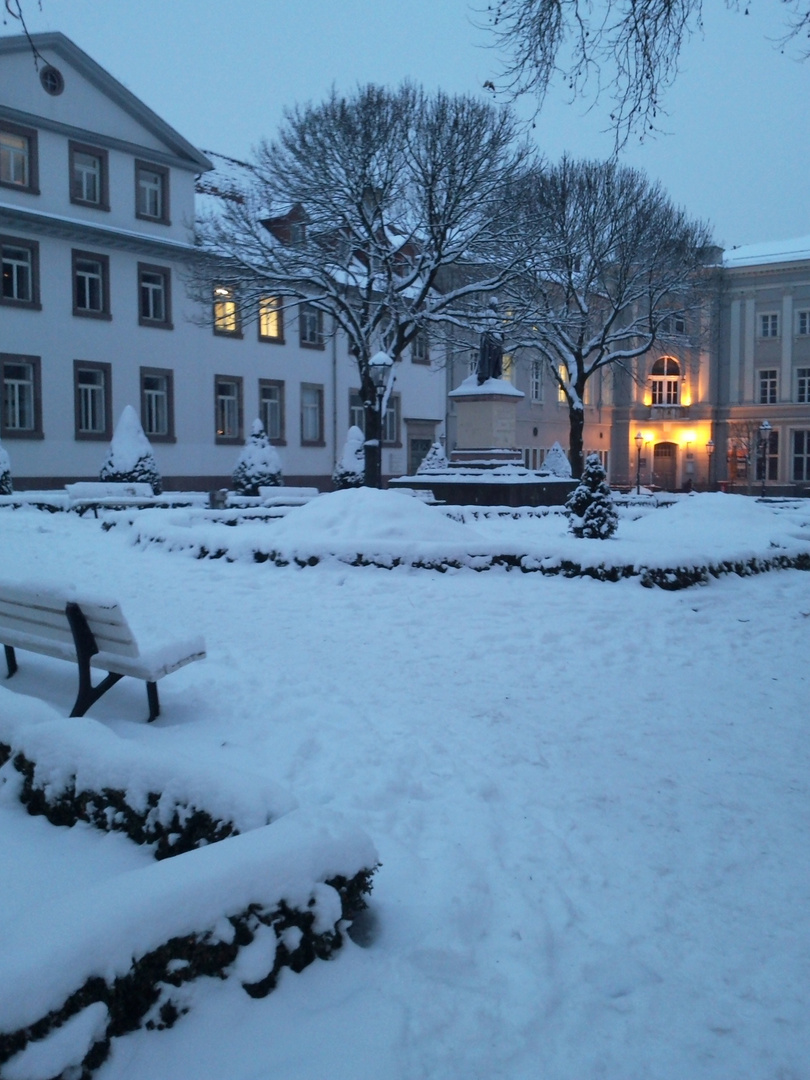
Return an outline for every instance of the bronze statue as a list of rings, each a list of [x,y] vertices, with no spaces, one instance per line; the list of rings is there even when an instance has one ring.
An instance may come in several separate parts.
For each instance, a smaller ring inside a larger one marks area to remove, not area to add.
[[[491,378],[500,378],[502,374],[503,348],[500,335],[489,330],[485,330],[481,335],[477,368],[477,381],[479,386]]]

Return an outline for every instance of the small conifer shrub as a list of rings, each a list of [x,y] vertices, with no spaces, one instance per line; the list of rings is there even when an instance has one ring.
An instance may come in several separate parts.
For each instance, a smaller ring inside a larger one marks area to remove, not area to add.
[[[13,487],[11,473],[10,458],[4,447],[0,443],[0,495],[9,495],[13,493]]]
[[[365,469],[364,446],[365,438],[361,429],[356,426],[351,426],[348,431],[346,441],[341,457],[336,464],[332,476],[333,486],[336,490],[361,487],[364,483],[365,475]]]
[[[606,539],[614,534],[618,526],[618,516],[606,478],[606,473],[596,452],[588,455],[580,482],[565,504],[565,511],[569,519],[569,529],[576,537]]]
[[[249,440],[241,451],[232,479],[233,490],[239,495],[258,496],[260,487],[270,487],[279,486],[283,484],[281,462],[277,452],[270,442],[261,420],[256,419],[253,423]]]
[[[100,471],[100,481],[119,483],[147,483],[151,485],[155,496],[162,493],[162,478],[157,466],[151,445],[146,437],[134,408],[128,404],[122,412],[115,429],[108,453]]]

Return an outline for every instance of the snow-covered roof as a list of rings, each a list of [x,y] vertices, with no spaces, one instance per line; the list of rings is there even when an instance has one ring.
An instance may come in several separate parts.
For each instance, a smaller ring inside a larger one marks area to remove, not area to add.
[[[810,259],[810,235],[790,240],[770,241],[733,248],[723,253],[723,266],[728,269],[765,264],[800,261]]]

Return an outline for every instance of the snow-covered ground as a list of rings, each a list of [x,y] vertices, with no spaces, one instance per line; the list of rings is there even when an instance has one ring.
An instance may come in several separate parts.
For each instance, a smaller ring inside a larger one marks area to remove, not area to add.
[[[141,641],[203,633],[209,656],[161,682],[162,716],[147,727],[143,685],[124,679],[89,714],[125,740],[202,769],[245,770],[288,789],[306,811],[343,815],[371,836],[382,859],[372,899],[374,923],[368,948],[349,942],[335,961],[283,974],[277,991],[261,1001],[249,998],[235,980],[198,984],[192,1011],[168,1031],[135,1033],[117,1041],[97,1080],[593,1080],[805,1080],[810,1074],[810,903],[808,684],[810,574],[794,570],[722,579],[677,593],[642,587],[636,577],[614,584],[504,571],[381,569],[327,559],[312,568],[197,559],[161,547],[134,546],[137,527],[103,531],[94,519],[24,510],[1,510],[0,577],[53,581],[115,596]],[[739,496],[696,496],[648,514],[625,511],[615,541],[577,541],[560,517],[454,521],[408,497],[346,492],[291,511],[283,521],[230,527],[175,520],[176,532],[219,529],[248,553],[255,533],[303,552],[360,551],[359,540],[391,550],[531,551],[532,556],[664,566],[810,550],[810,504],[765,505]],[[4,792],[0,799],[0,941],[13,938],[23,910],[148,863],[127,839],[33,820]],[[76,677],[67,664],[20,652],[20,671],[0,689],[0,714],[24,722],[45,704],[67,717]],[[0,947],[0,998],[15,991],[3,979]]]

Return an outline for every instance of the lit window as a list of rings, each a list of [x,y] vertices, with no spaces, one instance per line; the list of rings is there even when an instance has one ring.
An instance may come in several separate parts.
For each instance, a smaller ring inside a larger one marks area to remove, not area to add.
[[[239,312],[234,290],[225,286],[215,286],[214,291],[214,302],[213,306],[214,318],[214,333],[230,335],[239,335],[240,329]]]
[[[758,400],[759,404],[776,404],[777,398],[778,373],[776,369],[763,369],[758,372],[759,382],[759,395]]]
[[[651,372],[651,404],[656,407],[665,406],[675,406],[679,405],[680,379],[680,365],[674,357],[664,356],[654,362]]]
[[[39,358],[10,354],[0,355],[0,369],[2,376],[2,413],[0,417],[0,436],[7,438],[37,438],[42,436],[39,408],[40,394],[39,390],[40,364]]]
[[[323,388],[317,385],[301,384],[301,444],[321,444],[323,440]]]
[[[73,251],[73,271],[74,315],[80,315],[105,318],[109,318],[109,290],[108,285],[109,259],[105,256]]]
[[[136,162],[136,217],[168,224],[168,194],[169,170],[163,167],[141,162]]]
[[[259,337],[263,340],[283,342],[283,316],[280,298],[276,297],[264,297],[259,302]]]
[[[76,438],[109,438],[110,419],[111,413],[108,386],[110,374],[110,365],[75,361],[74,368]]]
[[[170,328],[170,273],[168,269],[139,264],[138,269],[139,305],[139,320],[142,325],[150,325],[165,328]]]
[[[260,380],[259,387],[259,414],[269,440],[276,443],[282,443],[284,439],[284,383],[268,380]]]
[[[242,440],[242,379],[216,376],[215,385],[216,432],[217,441],[237,442]]]
[[[779,336],[779,318],[777,313],[760,314],[760,336],[763,338],[775,338]]]
[[[38,298],[38,245],[32,241],[22,241],[15,238],[0,238],[0,251],[2,262],[2,285],[0,289],[0,303],[31,307],[39,307]]]
[[[174,441],[173,423],[173,372],[167,369],[141,368],[141,420],[144,431],[149,438],[158,441]]]

